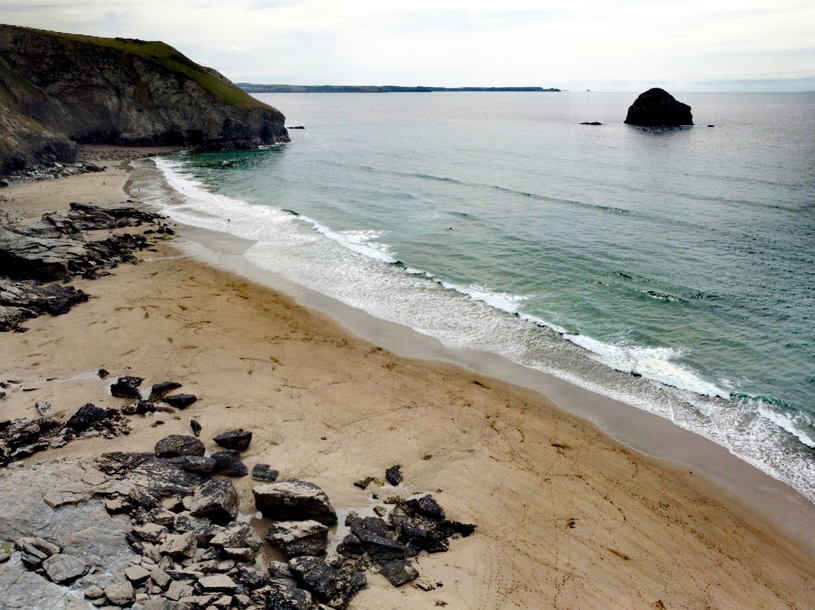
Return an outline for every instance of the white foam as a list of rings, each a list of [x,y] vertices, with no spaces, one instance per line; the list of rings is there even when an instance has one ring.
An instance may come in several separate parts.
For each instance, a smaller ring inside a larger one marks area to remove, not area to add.
[[[626,373],[634,373],[679,389],[711,397],[730,398],[728,392],[701,378],[689,366],[675,361],[683,356],[683,351],[674,348],[660,347],[649,347],[621,344],[606,343],[584,335],[577,335],[566,333],[563,338],[589,351],[602,363],[616,370]]]
[[[809,447],[815,449],[815,438],[808,433],[806,429],[812,430],[811,423],[806,420],[803,414],[794,415],[785,413],[775,410],[768,406],[761,405],[758,410],[761,416],[770,421],[798,439],[800,442]]]
[[[306,216],[301,215],[296,218],[311,225],[320,233],[352,251],[372,259],[391,264],[397,260],[391,255],[389,245],[372,241],[384,236],[383,232],[371,230],[352,230],[340,232],[335,231]]]
[[[464,287],[454,284],[441,281],[441,285],[446,288],[460,293],[475,301],[480,301],[498,310],[513,314],[517,313],[520,304],[529,298],[528,296],[519,295],[503,292],[499,292],[493,291],[483,286],[475,285]]]

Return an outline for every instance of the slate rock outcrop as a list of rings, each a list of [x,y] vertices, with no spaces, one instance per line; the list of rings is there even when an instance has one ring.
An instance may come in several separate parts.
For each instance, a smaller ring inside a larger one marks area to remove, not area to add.
[[[0,90],[6,93],[0,97],[0,175],[42,163],[73,162],[76,158],[76,142],[145,146],[169,145],[212,149],[251,148],[289,140],[282,113],[248,95],[216,71],[199,65],[164,43],[119,38],[113,39],[59,33],[0,24]]]
[[[693,125],[693,120],[690,106],[680,102],[662,88],[652,88],[638,96],[634,102],[629,108],[625,123],[632,125],[654,127],[663,127]]]

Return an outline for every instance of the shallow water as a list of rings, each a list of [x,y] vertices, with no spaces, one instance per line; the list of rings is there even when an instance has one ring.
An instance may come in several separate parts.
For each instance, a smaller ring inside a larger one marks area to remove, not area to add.
[[[326,94],[258,96],[285,111],[289,123],[307,126],[292,133],[294,142],[262,151],[180,156],[157,160],[170,188],[156,186],[151,198],[177,220],[257,241],[244,256],[254,264],[380,317],[409,326],[454,348],[484,349],[665,417],[712,440],[815,500],[815,322],[815,94],[684,94],[677,97],[693,106],[697,127],[655,133],[621,124],[632,94],[433,94]],[[578,125],[594,119],[607,124],[599,127]]]

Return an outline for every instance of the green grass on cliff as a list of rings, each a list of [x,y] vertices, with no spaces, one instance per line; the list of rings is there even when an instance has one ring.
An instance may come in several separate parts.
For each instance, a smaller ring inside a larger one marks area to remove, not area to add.
[[[145,60],[159,65],[173,72],[180,72],[195,81],[221,102],[243,108],[264,108],[276,110],[254,98],[237,87],[219,79],[204,68],[183,55],[172,47],[162,42],[149,42],[130,39],[97,37],[40,30],[34,30],[39,33],[62,40],[71,46],[76,43],[93,45],[140,57]]]

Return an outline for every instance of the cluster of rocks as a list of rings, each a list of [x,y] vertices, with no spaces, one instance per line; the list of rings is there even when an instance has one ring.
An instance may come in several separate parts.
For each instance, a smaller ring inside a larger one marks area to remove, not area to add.
[[[110,230],[151,225],[157,228],[145,231],[146,235],[155,234],[160,240],[173,232],[157,215],[131,207],[102,208],[89,204],[72,203],[68,212],[45,213],[37,223],[30,225],[9,224],[11,218],[5,214],[0,221],[5,221],[0,228],[0,331],[22,330],[20,325],[26,320],[47,313],[58,315],[65,313],[74,306],[89,299],[85,293],[70,286],[54,285],[55,281],[66,282],[77,275],[92,280],[106,275],[108,270],[121,264],[139,262],[133,252],[150,248],[151,244],[145,235],[115,232],[104,239],[87,239],[87,231]]]
[[[143,381],[139,376],[120,377],[110,386],[111,394],[116,397],[136,400],[117,408],[103,408],[90,404],[83,405],[66,421],[53,417],[54,409],[49,403],[38,402],[35,406],[40,418],[23,418],[0,420],[0,468],[45,450],[62,447],[76,439],[100,436],[108,438],[129,434],[131,428],[127,416],[144,415],[161,411],[174,414],[198,400],[194,394],[169,394],[183,386],[177,382],[169,381],[153,384],[147,398],[143,398],[139,388]],[[243,474],[247,474],[245,465],[236,466],[233,453],[227,451],[225,456],[218,458],[223,465],[222,472],[243,470]],[[16,384],[12,381],[0,382],[0,399],[4,398],[6,389]],[[203,444],[195,439],[200,447],[195,448],[203,457],[204,451]],[[104,379],[110,374],[102,368],[98,375]],[[208,472],[216,471],[214,465]]]
[[[7,186],[11,183],[24,183],[57,179],[89,173],[94,173],[106,171],[106,166],[100,166],[91,162],[61,163],[53,160],[37,166],[27,168],[10,174],[0,181],[0,187]]]
[[[297,479],[277,481],[278,473],[266,464],[257,464],[252,471],[253,478],[264,483],[253,487],[255,507],[270,523],[264,542],[279,553],[280,560],[263,561],[264,539],[238,514],[239,496],[231,479],[212,475],[245,476],[246,466],[241,473],[223,468],[223,463],[242,463],[239,454],[251,444],[252,432],[236,429],[212,438],[222,449],[207,457],[204,444],[197,436],[171,435],[157,442],[152,453],[108,453],[95,460],[96,469],[117,483],[107,488],[105,507],[110,515],[128,515],[133,526],[124,538],[138,556],[107,579],[84,585],[84,597],[92,605],[110,610],[125,607],[141,610],[315,610],[344,609],[367,584],[366,570],[383,574],[395,587],[406,584],[419,576],[411,561],[418,553],[447,551],[450,537],[471,535],[475,527],[450,520],[430,495],[409,499],[394,497],[385,501],[393,507],[385,517],[363,517],[350,511],[344,521],[347,531],[333,553],[328,553],[330,528],[338,524],[338,517],[326,494],[315,484]],[[65,554],[58,546],[44,539],[25,537],[14,541],[25,567],[58,584],[82,583],[91,566],[82,559]],[[402,481],[398,466],[387,478]],[[222,463],[218,454],[228,454],[231,458]]]
[[[100,436],[111,438],[129,433],[131,429],[127,419],[118,408],[103,409],[92,404],[87,404],[80,408],[66,421],[47,416],[34,419],[22,418],[0,421],[0,467],[8,465],[50,448],[59,448],[76,439]],[[43,414],[53,411],[47,403],[38,403],[37,407]]]
[[[150,152],[145,152],[140,150],[128,149],[114,149],[94,150],[80,146],[77,155],[77,160],[87,163],[96,163],[104,161],[133,161],[147,157],[153,157],[158,156],[162,153]]]

